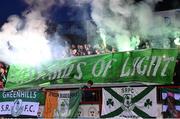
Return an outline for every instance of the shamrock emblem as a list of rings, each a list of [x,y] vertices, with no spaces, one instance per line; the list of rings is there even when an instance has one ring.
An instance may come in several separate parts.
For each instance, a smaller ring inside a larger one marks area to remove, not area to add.
[[[110,106],[114,106],[114,104],[113,100],[109,98],[106,102],[106,105],[110,107]]]
[[[144,106],[148,108],[148,110],[151,105],[152,107],[152,101],[150,99],[146,99],[146,103],[145,101]]]
[[[64,107],[65,105],[64,101],[63,103],[62,101],[61,106]]]

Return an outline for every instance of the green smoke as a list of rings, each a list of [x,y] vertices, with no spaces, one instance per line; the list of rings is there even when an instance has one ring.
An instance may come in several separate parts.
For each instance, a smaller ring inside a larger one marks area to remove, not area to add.
[[[105,46],[110,45],[117,48],[119,52],[120,51],[134,50],[137,49],[139,44],[143,42],[147,42],[149,43],[149,47],[154,48],[167,48],[174,47],[172,43],[174,43],[174,39],[178,38],[179,37],[178,33],[176,33],[180,31],[180,20],[172,20],[173,24],[166,24],[163,17],[159,17],[161,16],[155,14],[152,8],[152,7],[154,3],[141,2],[137,4],[135,4],[132,2],[127,2],[127,0],[93,0],[92,3],[92,15],[91,13],[92,18],[97,26],[98,31],[100,31],[99,34],[100,38],[103,42],[104,47]]]

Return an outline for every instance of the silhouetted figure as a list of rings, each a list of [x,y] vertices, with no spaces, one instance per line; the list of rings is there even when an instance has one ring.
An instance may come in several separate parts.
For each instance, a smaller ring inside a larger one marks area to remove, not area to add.
[[[93,83],[94,82],[90,80],[89,79],[87,83],[84,87],[83,85],[83,89],[90,88],[92,87]]]
[[[82,99],[84,101],[95,101],[96,96],[95,98],[95,93],[91,88],[93,84],[93,81],[89,80],[85,86],[83,86],[82,90],[83,88],[83,92]]]
[[[173,78],[174,84],[180,84],[180,60],[178,58],[176,61],[176,64],[174,72],[174,77]]]

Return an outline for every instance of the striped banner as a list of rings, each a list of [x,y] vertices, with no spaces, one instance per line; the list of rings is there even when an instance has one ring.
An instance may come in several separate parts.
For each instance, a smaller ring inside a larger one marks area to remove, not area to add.
[[[73,118],[77,117],[78,114],[77,114],[80,101],[81,97],[81,91],[79,90],[65,90],[61,91],[57,90],[59,91],[47,91],[46,100],[45,105],[44,118]]]

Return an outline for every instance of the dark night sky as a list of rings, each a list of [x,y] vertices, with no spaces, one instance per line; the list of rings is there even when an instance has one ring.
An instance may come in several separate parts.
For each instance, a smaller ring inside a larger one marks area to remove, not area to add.
[[[180,0],[164,0],[163,2],[159,2],[156,6],[155,10],[158,11],[160,11],[172,9],[176,9],[180,8]]]
[[[90,15],[91,14],[87,15],[87,11],[90,11],[90,4],[89,6],[88,4],[83,7],[80,8],[76,6],[66,6],[58,7],[54,6],[51,10],[51,20],[52,18],[55,22],[64,21],[76,21],[86,19],[90,19]],[[24,0],[0,0],[0,26],[6,22],[8,17],[9,16],[14,14],[17,15],[21,15],[22,11],[26,10],[28,6],[22,1]],[[59,14],[60,13],[62,14]]]
[[[24,11],[27,7],[27,5],[21,2],[23,1],[19,0],[0,0],[0,25],[1,25],[7,20],[8,16],[13,15],[11,14],[15,14],[20,15],[22,11]]]
[[[27,7],[27,6],[24,2],[23,4],[23,0],[0,0],[0,25],[1,25],[5,23],[9,15],[15,14],[20,15],[22,11],[24,11]],[[69,9],[68,7],[63,7],[59,9],[53,9],[54,15],[52,18],[56,21],[63,20],[81,20],[82,18],[79,17],[78,14],[82,14],[82,10],[83,11],[85,10],[73,8]],[[156,5],[155,10],[158,11],[166,10],[176,8],[180,8],[180,0],[165,0],[162,2],[160,2]],[[82,19],[89,19],[91,18],[89,16],[86,16]],[[89,10],[90,8],[90,6],[86,6],[86,8],[84,9]],[[67,12],[68,10],[73,11],[71,14],[67,14],[70,12]],[[60,9],[61,13],[60,15],[57,15]],[[138,2],[144,0],[135,0]],[[72,18],[71,16],[77,16]]]

